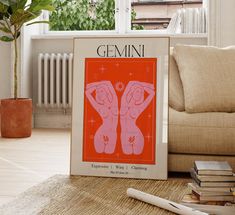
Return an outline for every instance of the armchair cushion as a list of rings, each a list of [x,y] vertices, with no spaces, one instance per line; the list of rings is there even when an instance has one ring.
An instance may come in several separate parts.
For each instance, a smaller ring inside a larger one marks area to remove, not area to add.
[[[183,91],[182,82],[180,78],[179,71],[177,65],[173,56],[173,48],[171,48],[170,59],[170,63],[169,82],[169,106],[173,108],[178,111],[183,111],[185,110],[184,101],[184,95]]]
[[[184,112],[179,112],[171,108],[169,110],[169,153],[194,154],[219,155],[226,155],[235,156],[235,113],[223,113],[219,112],[201,113],[197,113],[191,114]]]
[[[235,47],[221,49],[213,47],[203,46],[181,45],[177,45],[174,49],[174,56],[178,66],[183,85],[185,102],[185,110],[190,113],[201,112],[235,112]]]

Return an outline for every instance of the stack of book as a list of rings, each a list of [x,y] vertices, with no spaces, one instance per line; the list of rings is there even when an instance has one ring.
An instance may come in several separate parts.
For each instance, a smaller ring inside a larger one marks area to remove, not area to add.
[[[177,11],[172,17],[167,29],[167,32],[176,34],[179,33],[195,34],[206,33],[207,31],[207,22],[206,18],[207,16],[206,12],[207,13],[205,8],[185,8],[187,9],[182,8]]]
[[[193,198],[198,200],[200,203],[213,202],[228,202],[235,203],[235,195],[234,191],[235,183],[235,176],[231,167],[227,162],[205,161],[195,161],[194,166],[190,171],[193,182],[188,184],[189,188],[192,190],[192,194]]]

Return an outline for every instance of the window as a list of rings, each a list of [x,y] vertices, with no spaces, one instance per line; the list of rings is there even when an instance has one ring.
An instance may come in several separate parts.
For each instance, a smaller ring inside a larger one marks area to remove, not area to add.
[[[50,31],[79,31],[102,30],[115,30],[115,0],[53,0],[53,4],[56,10],[49,15],[50,25]]]
[[[181,1],[177,0],[131,0],[131,10],[134,12],[135,16],[131,21],[131,25],[133,30],[137,25],[137,29],[152,30],[164,31],[165,30],[172,31],[169,33],[205,33],[203,32],[193,32],[193,30],[190,32],[182,32],[181,25],[183,25],[184,17],[193,26],[195,21],[199,18],[199,13],[202,13],[203,17],[204,10],[202,9],[203,5],[203,0],[185,0]],[[205,22],[205,20],[201,20],[201,22]],[[187,14],[187,18],[185,14]]]
[[[75,31],[79,33],[90,34],[99,32],[105,34],[112,33],[117,33],[121,34],[128,33],[147,33],[151,32],[160,33],[205,33],[207,24],[199,25],[201,23],[206,23],[206,15],[205,10],[200,11],[203,6],[203,0],[52,0],[56,10],[50,14],[46,14],[47,18],[51,21],[50,27],[47,27],[45,33],[70,33]]]

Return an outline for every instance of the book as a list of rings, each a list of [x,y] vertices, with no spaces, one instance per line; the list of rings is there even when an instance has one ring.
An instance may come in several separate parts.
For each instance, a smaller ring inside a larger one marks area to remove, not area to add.
[[[233,196],[233,192],[203,192],[195,190],[192,190],[192,192],[197,194],[201,196],[208,196],[206,197],[213,196]]]
[[[185,9],[185,18],[184,16],[185,20],[184,19],[185,23],[185,30],[184,28],[185,32],[186,33],[190,33],[190,22],[189,24],[190,16],[190,10],[189,9]]]
[[[181,33],[182,33],[181,30],[181,12],[179,9],[177,12],[177,19],[175,28],[175,32],[176,34]]]
[[[178,10],[177,13],[175,13],[172,17],[170,22],[167,28],[167,32],[170,33],[181,33],[181,10]]]
[[[231,176],[205,176],[197,175],[197,176],[199,180],[205,182],[203,181],[212,182],[235,182],[235,175]]]
[[[233,182],[201,182],[200,181],[199,186],[204,187],[231,187],[235,186],[235,183]]]
[[[184,195],[181,201],[182,203],[193,204],[199,204],[201,203],[199,199],[198,200],[197,196],[191,193],[192,194],[188,194]],[[204,205],[220,205],[224,206],[226,203],[227,202],[217,201],[210,201],[206,202],[203,202]]]
[[[190,33],[188,34],[197,33],[205,33],[206,31],[206,12],[204,8],[182,8],[177,11],[177,13],[173,14],[173,15],[167,29],[168,34],[169,33]]]
[[[194,28],[194,33],[199,33],[199,12],[198,8],[195,8],[194,17],[194,24],[195,30]]]
[[[196,189],[199,192],[226,192],[230,193],[231,192],[235,192],[231,189],[233,188],[227,187],[200,187],[198,184],[194,183],[188,183],[188,186],[190,189],[195,191]]]
[[[200,202],[198,198],[194,195],[192,194],[188,194],[184,195],[181,201],[185,203],[190,203],[199,204]]]
[[[207,175],[198,175],[195,170],[195,169],[192,168],[191,171],[193,171],[193,173],[197,179],[198,179],[202,182],[235,182],[235,177],[234,175],[228,176],[221,176],[215,175],[217,176]]]
[[[177,13],[172,16],[174,17],[172,17],[170,22],[167,28],[167,32],[170,33],[175,33],[176,22],[178,18],[178,14]]]
[[[185,27],[186,29],[185,25],[186,27],[185,18],[185,9],[181,9],[180,18],[181,22],[180,23],[181,29],[181,33],[185,33]]]
[[[196,171],[192,168],[190,171],[191,176],[193,179],[199,186],[204,187],[230,187],[230,188],[235,186],[235,182],[233,181],[234,182],[218,181],[220,182],[216,181],[201,181],[197,176]]]
[[[196,196],[199,200],[201,202],[215,201],[230,202],[234,202],[235,198],[234,196],[202,196],[197,194],[196,192],[192,191],[192,194]]]
[[[199,210],[205,212],[209,214],[224,215],[234,215],[235,213],[235,207],[233,206],[228,206],[220,203],[220,205],[206,204],[202,204],[186,203],[181,203],[184,205],[196,209],[194,210]]]
[[[193,32],[194,26],[194,10],[195,9],[191,8],[186,9],[188,10],[188,21],[187,19],[188,23],[188,32],[186,33],[195,33]]]
[[[228,162],[210,161],[195,161],[194,164],[195,171],[196,171],[198,175],[226,175],[231,176],[233,175],[233,171],[231,167],[228,163]]]

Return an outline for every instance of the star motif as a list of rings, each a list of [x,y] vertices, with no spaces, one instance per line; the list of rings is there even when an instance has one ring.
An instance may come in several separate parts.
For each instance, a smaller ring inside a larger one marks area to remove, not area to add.
[[[96,121],[94,119],[90,119],[88,122],[92,124],[94,124]]]
[[[123,82],[117,82],[115,85],[116,90],[120,92],[124,90],[125,86]]]
[[[145,136],[146,140],[147,138],[149,142],[150,140],[152,137],[152,136],[148,134],[149,135]]]
[[[102,72],[100,73],[104,73],[104,72],[106,69],[103,65],[98,69]]]

